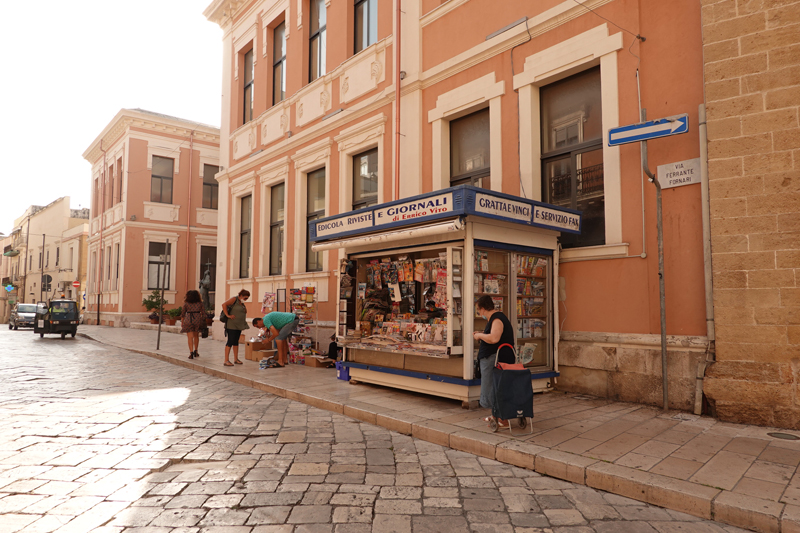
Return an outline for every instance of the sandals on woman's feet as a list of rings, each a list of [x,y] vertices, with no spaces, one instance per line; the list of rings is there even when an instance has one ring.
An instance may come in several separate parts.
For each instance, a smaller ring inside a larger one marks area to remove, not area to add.
[[[234,363],[237,364],[244,364],[239,360],[235,360]]]
[[[497,422],[498,428],[501,428],[505,429],[510,427],[509,424],[509,420],[497,419]]]
[[[491,416],[487,416],[482,419],[483,421],[488,423],[492,421],[493,417]]]
[[[234,364],[229,362],[230,361],[226,361],[224,364],[224,366],[234,366]]]

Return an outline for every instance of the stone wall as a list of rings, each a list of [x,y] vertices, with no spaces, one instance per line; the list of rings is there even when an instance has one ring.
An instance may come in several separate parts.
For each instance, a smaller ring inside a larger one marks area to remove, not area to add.
[[[796,428],[800,422],[800,399],[798,395],[798,369],[800,365],[800,154],[800,3],[796,0],[703,0],[702,15],[704,54],[705,92],[707,108],[712,251],[717,360],[707,371],[703,391],[716,407],[716,415],[723,420]]]
[[[562,332],[559,344],[559,370],[561,374],[556,388],[615,400],[663,406],[662,379],[662,368],[660,334],[618,334],[583,332]],[[667,336],[667,348],[668,402],[670,408],[691,411],[694,405],[697,365],[705,356],[707,345],[707,337]]]

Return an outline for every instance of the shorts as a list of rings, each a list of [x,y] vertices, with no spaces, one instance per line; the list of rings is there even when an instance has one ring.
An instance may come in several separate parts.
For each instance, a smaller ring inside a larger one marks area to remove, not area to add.
[[[241,330],[234,330],[226,328],[226,334],[227,338],[226,342],[226,346],[238,346],[241,334]]]
[[[281,328],[278,335],[275,340],[285,340],[291,335],[294,330],[299,324],[299,317],[292,322],[286,325]]]

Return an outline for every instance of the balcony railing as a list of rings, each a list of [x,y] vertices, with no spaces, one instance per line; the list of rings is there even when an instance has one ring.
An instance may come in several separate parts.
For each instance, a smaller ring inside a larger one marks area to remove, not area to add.
[[[603,164],[601,164],[585,167],[577,171],[576,176],[576,195],[578,201],[598,196],[602,196],[604,192],[604,179]],[[567,173],[550,178],[550,203],[556,205],[569,205],[572,197],[572,177],[571,173]]]

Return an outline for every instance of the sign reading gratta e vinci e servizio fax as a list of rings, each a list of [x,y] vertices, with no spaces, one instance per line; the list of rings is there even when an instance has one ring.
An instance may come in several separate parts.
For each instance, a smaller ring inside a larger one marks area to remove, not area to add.
[[[309,240],[314,242],[398,227],[466,215],[473,215],[564,232],[581,233],[581,212],[466,185],[462,185],[399,201],[378,205],[341,215],[323,218],[309,223]]]

